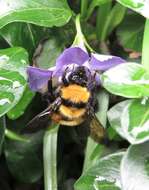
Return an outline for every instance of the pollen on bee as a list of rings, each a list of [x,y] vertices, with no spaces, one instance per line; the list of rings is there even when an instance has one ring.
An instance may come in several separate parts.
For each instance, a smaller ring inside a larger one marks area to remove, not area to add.
[[[55,123],[59,123],[62,118],[63,117],[59,114],[55,113],[53,113],[51,117],[51,118]]]
[[[90,97],[90,93],[86,87],[83,87],[79,85],[75,84],[70,84],[72,85],[62,87],[61,92],[61,97],[66,100],[69,100],[74,103],[81,103],[79,102],[87,103]]]

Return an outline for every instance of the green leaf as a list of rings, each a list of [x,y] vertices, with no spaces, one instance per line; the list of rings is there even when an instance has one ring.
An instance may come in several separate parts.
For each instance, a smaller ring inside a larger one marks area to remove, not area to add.
[[[108,22],[108,29],[107,27],[108,32],[107,30],[108,36],[113,30],[113,29],[119,25],[123,19],[125,15],[125,13],[127,9],[120,4],[118,3],[116,3],[112,9],[108,19],[109,24]]]
[[[147,101],[145,103],[144,100],[138,99],[136,100],[127,100],[117,104],[108,111],[108,115],[109,121],[111,125],[117,132],[120,135],[124,138],[128,140],[130,143],[135,144],[144,142],[148,140],[149,140],[149,125],[148,127],[149,121],[149,100],[145,100]]]
[[[8,24],[12,22],[26,22],[42,26],[50,27],[55,26],[61,26],[67,23],[69,20],[71,16],[71,11],[68,6],[66,0],[49,0],[45,1],[39,0],[34,1],[26,0],[19,0],[21,1],[13,0],[7,0],[5,1],[0,1],[0,28],[1,28]]]
[[[142,43],[143,37],[144,25],[145,19],[141,16],[137,14],[131,13],[130,13],[126,15],[123,21],[119,27],[118,28],[117,33],[120,43],[124,46],[122,47],[126,48],[141,52],[142,50]]]
[[[50,36],[48,40],[47,40],[42,43],[40,43],[36,50],[34,60],[34,65],[35,63],[38,67],[42,68],[47,69],[54,66],[56,62],[57,57],[59,56],[63,49],[63,46],[60,40],[53,36]]]
[[[38,133],[31,135],[26,136],[29,140],[28,142],[24,142],[8,140],[8,138],[5,142],[5,155],[8,168],[13,176],[20,181],[24,182],[25,183],[33,183],[40,179],[42,175],[42,165],[39,157],[37,153],[37,149],[38,150],[42,143],[43,132],[38,132]]]
[[[141,14],[147,18],[149,18],[149,14],[148,9],[149,7],[148,0],[117,0],[118,2],[122,4],[122,5],[127,7]]]
[[[97,39],[100,41],[106,40],[103,38],[107,37],[105,33],[106,32],[108,31],[104,28],[106,27],[107,29],[107,21],[109,24],[109,11],[111,14],[112,3],[111,1],[107,1],[105,4],[101,5],[98,9],[97,16],[96,27],[96,31]]]
[[[83,173],[87,171],[86,170],[90,168],[99,158],[103,152],[104,146],[100,144],[99,144],[92,139],[93,138],[88,137],[86,148],[84,163],[83,168]]]
[[[88,1],[84,0],[81,0],[81,18],[83,18],[83,20],[86,16],[88,4]]]
[[[89,190],[93,189],[100,190],[119,190],[121,189],[120,178],[120,163],[122,158],[124,154],[124,152],[118,152],[120,153],[115,153],[104,157],[98,160],[95,165],[94,165],[85,172],[79,179],[75,184],[75,190],[84,190],[82,189]]]
[[[149,56],[148,52],[149,44],[149,19],[146,19],[144,31],[143,40],[142,56],[142,64],[147,71],[149,72]]]
[[[106,128],[107,118],[107,113],[106,115],[109,105],[109,94],[103,89],[102,88],[98,94],[97,93],[97,98],[99,105],[98,112],[96,114],[97,117],[101,123],[104,127],[105,128]]]
[[[26,68],[28,60],[28,55],[26,51],[22,48],[14,47],[16,48],[10,48],[2,50],[0,50],[0,117],[6,113],[11,109],[18,103],[22,96],[25,88],[26,86],[27,75],[26,74]]]
[[[7,25],[0,30],[0,34],[7,42],[11,47],[15,46],[19,46],[24,48],[28,51],[31,58],[35,48],[41,39],[45,37],[45,28],[30,24],[22,23],[18,23],[18,22],[16,23],[11,23]]]
[[[111,127],[110,126],[107,130],[107,135],[110,141],[111,140],[120,141],[121,139],[121,138],[115,130]]]
[[[110,13],[108,13],[107,19],[103,28],[102,34],[101,37],[101,39],[99,40],[103,41],[105,40],[107,36],[111,33],[116,26],[120,24],[124,17],[125,16],[126,8],[121,5],[118,3],[116,3],[111,10]]]
[[[128,149],[122,160],[121,165],[121,178],[123,190],[147,190],[149,186],[149,150],[148,152],[149,146],[149,142],[145,142],[145,143],[137,145],[131,145]]]
[[[14,120],[18,118],[22,115],[23,115],[27,107],[33,98],[35,94],[36,93],[34,93],[30,90],[28,86],[26,86],[26,88],[21,99],[20,100],[16,105],[16,106],[11,109],[7,114],[7,115],[9,118]]]
[[[103,86],[110,92],[113,94],[125,97],[132,98],[137,98],[145,96],[149,96],[149,74],[148,74],[143,66],[136,63],[123,63],[125,64],[121,64],[113,68],[108,70],[109,71],[104,72],[101,78]]]
[[[90,17],[94,10],[97,6],[100,6],[106,3],[112,1],[110,0],[92,0],[89,6],[87,13],[86,20]]]

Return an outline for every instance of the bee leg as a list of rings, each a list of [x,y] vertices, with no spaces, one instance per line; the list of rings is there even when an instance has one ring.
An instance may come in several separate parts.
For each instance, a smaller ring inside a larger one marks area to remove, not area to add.
[[[94,95],[93,93],[91,96],[91,97],[88,102],[86,108],[88,116],[89,115],[93,115],[95,112],[96,108],[97,100]]]
[[[95,97],[91,97],[89,101],[86,108],[87,109],[87,113],[89,117],[88,118],[90,122],[90,134],[91,138],[95,140],[95,141],[99,143],[103,142],[105,131],[100,122],[97,118],[95,114],[96,99]]]
[[[64,72],[62,77],[62,81],[65,86],[69,85],[69,82],[67,78],[66,77],[67,72],[68,68],[69,67],[67,67]]]
[[[65,86],[69,85],[69,82],[66,78],[64,74],[63,73],[62,80],[62,81]]]
[[[44,96],[42,96],[44,100],[47,100],[45,101],[49,104],[55,100],[56,98],[53,93],[52,80],[51,78],[48,82],[48,91],[47,92],[42,95]]]
[[[87,86],[89,90],[90,91],[94,91],[96,88],[96,71],[93,76],[92,75],[90,81]]]
[[[90,115],[94,115],[94,108],[89,101],[86,108],[87,112],[87,114]]]
[[[48,90],[52,95],[53,91],[52,82],[52,77],[48,82]]]

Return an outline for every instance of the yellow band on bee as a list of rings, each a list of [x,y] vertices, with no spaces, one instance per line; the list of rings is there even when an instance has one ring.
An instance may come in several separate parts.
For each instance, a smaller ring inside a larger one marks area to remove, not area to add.
[[[62,87],[61,92],[61,97],[66,100],[68,100],[74,103],[79,103],[84,102],[82,103],[87,103],[90,97],[90,93],[86,87],[83,87],[79,85],[75,84],[73,84],[66,86]]]
[[[85,108],[80,108],[68,107],[64,105],[61,105],[59,109],[60,113],[64,116],[70,119],[73,119],[81,117],[85,114],[86,110]]]

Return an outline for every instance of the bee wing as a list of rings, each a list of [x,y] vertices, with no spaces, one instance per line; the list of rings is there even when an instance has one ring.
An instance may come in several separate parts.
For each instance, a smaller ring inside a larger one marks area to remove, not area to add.
[[[40,121],[38,120],[43,119],[48,116],[48,118],[51,113],[51,106],[50,106],[43,111],[37,115],[30,121],[28,121],[30,122],[26,125],[29,126],[35,122]]]
[[[28,132],[34,132],[35,130],[39,130],[46,127],[48,122],[50,121],[50,116],[53,112],[54,110],[55,112],[61,103],[61,100],[60,99],[56,99],[53,103],[48,106],[48,108],[47,108],[43,111],[37,115],[30,121],[29,122],[27,125],[27,128],[26,129],[30,131]]]
[[[94,113],[91,118],[90,127],[90,136],[97,142],[101,142],[103,139],[105,135],[105,129],[104,128]]]

